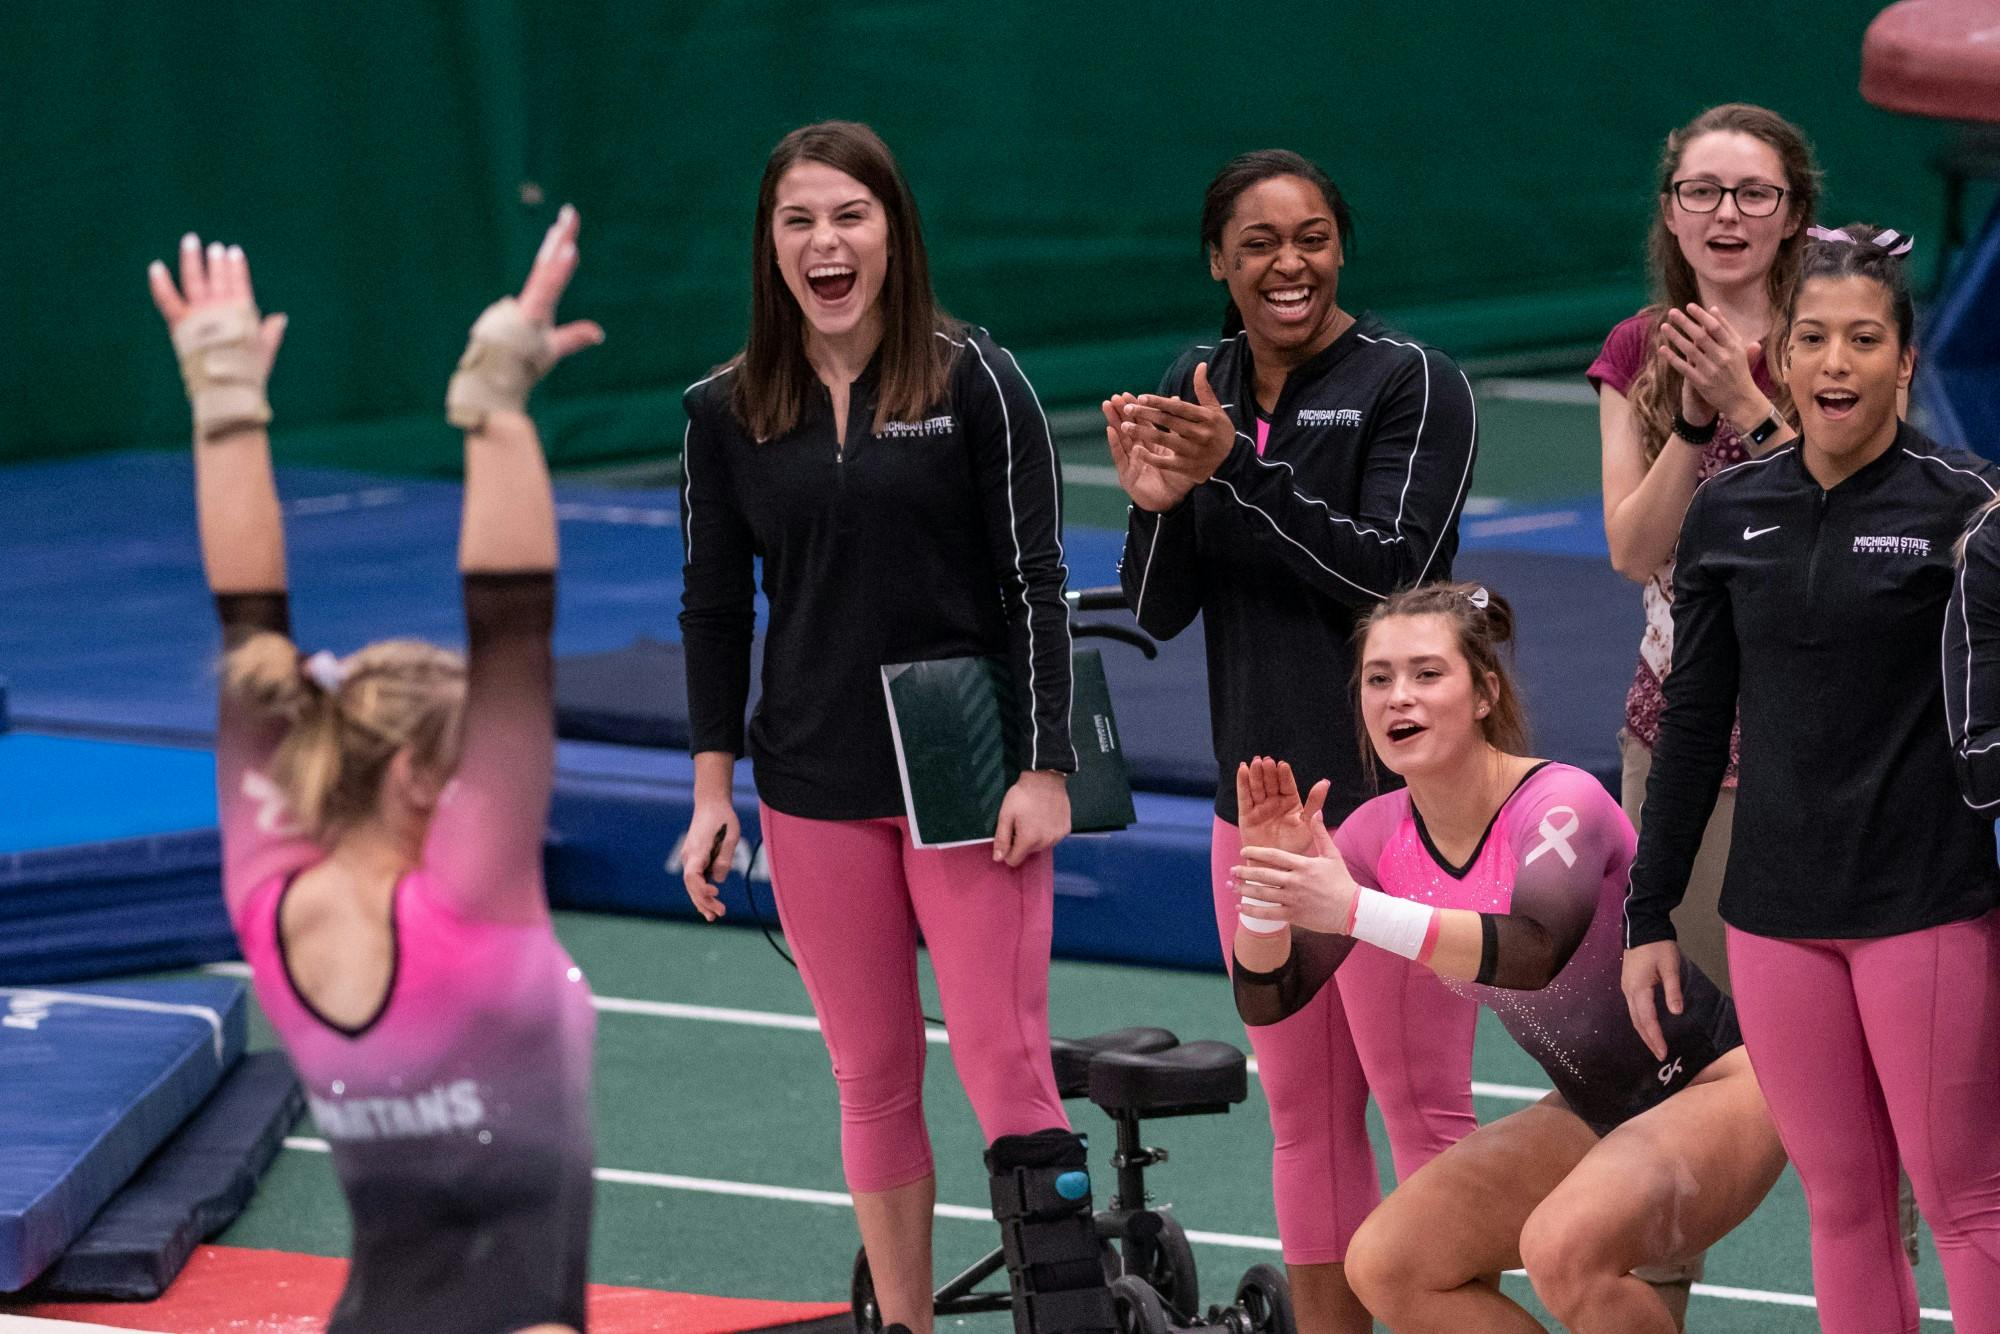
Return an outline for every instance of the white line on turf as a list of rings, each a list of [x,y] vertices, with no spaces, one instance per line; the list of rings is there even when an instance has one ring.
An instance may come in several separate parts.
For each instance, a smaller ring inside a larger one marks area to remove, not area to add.
[[[1485,537],[1506,535],[1568,527],[1580,523],[1580,515],[1573,511],[1555,511],[1473,521],[1464,525],[1467,537]]]
[[[343,512],[359,508],[377,508],[402,502],[404,491],[401,487],[381,487],[352,492],[300,498],[287,503],[284,508],[288,517],[306,517]]]
[[[821,1030],[818,1021],[811,1016],[726,1007],[593,996],[593,1006],[602,1012],[817,1033]],[[1549,1089],[1473,1080],[1472,1089],[1474,1095],[1506,1100],[1532,1102],[1546,1096]],[[207,965],[206,972],[238,977],[249,977],[248,965],[237,962]],[[948,1035],[942,1028],[926,1026],[926,1041],[933,1045],[949,1045]],[[1258,1074],[1258,1064],[1253,1058],[1246,1063],[1249,1074]]]
[[[560,502],[554,507],[558,520],[573,522],[595,522],[625,526],[667,527],[676,525],[678,514],[671,508],[624,505],[607,505],[578,502]]]
[[[707,1194],[846,1208],[854,1204],[848,1193],[599,1167],[594,1174],[598,1181]],[[1810,1308],[1817,1305],[1811,1296],[1698,1283],[1691,1290],[1696,1294],[1730,1300]],[[1191,1229],[1185,1234],[1192,1242],[1222,1247],[1277,1253],[1282,1249],[1276,1238]],[[992,1222],[991,1209],[942,1203],[935,1206],[935,1217],[964,1221]],[[286,1149],[323,1154],[331,1152],[327,1140],[295,1136],[284,1139]],[[1925,1308],[1921,1313],[1926,1319],[1950,1322],[1950,1312]]]

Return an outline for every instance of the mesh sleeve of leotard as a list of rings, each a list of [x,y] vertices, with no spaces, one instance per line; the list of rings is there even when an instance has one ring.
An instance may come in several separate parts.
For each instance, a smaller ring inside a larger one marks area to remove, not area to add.
[[[281,793],[269,775],[271,760],[287,730],[287,722],[233,696],[225,689],[220,691],[215,750],[218,816],[222,841],[224,899],[233,923],[243,902],[260,885],[318,860],[323,853],[301,834]],[[259,633],[274,633],[290,639],[289,600],[284,590],[216,594],[215,605],[222,629],[225,654]]]
[[[1591,925],[1607,875],[1629,864],[1634,838],[1623,814],[1593,777],[1565,766],[1553,766],[1531,778],[1508,802],[1503,812],[1514,857],[1514,884],[1508,912],[1480,914],[1486,934],[1478,983],[1504,988],[1534,991],[1546,986],[1566,966]]]
[[[1254,972],[1232,958],[1232,986],[1240,1017],[1251,1027],[1277,1023],[1304,1008],[1330,980],[1356,943],[1351,937],[1295,927],[1291,928],[1291,952],[1283,965],[1270,972]],[[1400,793],[1373,800],[1352,813],[1334,834],[1335,847],[1358,885],[1379,890],[1375,868],[1384,841],[1395,824],[1397,803],[1404,799]]]
[[[513,573],[467,573],[463,582],[468,631],[467,680],[461,755],[454,778],[437,804],[423,858],[436,890],[455,911],[481,919],[518,922],[544,919],[548,912],[543,880],[542,853],[552,786],[554,749],[552,636],[555,598],[553,571],[542,570]]]

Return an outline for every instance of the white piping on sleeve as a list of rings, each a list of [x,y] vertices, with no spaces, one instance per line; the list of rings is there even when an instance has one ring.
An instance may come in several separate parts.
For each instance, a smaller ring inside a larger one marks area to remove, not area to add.
[[[1038,698],[1035,662],[1035,637],[1033,607],[1030,601],[1014,500],[1011,415],[1005,402],[1004,392],[991,366],[976,343],[969,338],[965,344],[978,358],[996,393],[1002,413],[1005,436],[1006,474],[1005,483],[1011,538],[1014,548],[1016,572],[1029,636],[1029,668],[1028,697],[1030,701],[1031,739],[1029,770],[1040,769],[1040,722],[1033,702]]]
[[[693,481],[688,469],[688,446],[691,436],[692,413],[685,413],[682,459],[683,484],[682,489],[683,503],[687,510],[682,523],[685,551],[685,563],[692,565],[694,558],[693,491]],[[733,372],[736,366],[727,366],[687,386],[683,391],[683,397],[704,385]]]
[[[1045,439],[1048,443],[1050,470],[1052,530],[1058,554],[1058,562],[1063,584],[1067,586],[1068,572],[1062,530],[1062,506],[1060,465],[1052,433],[1038,395],[1011,350],[996,344],[997,349],[1006,356],[1029,393],[1041,418]],[[1069,675],[1069,689],[1064,711],[1066,720],[1074,715],[1074,670]],[[1066,612],[1062,621],[1065,640],[1065,662],[1074,652],[1072,636]],[[1079,760],[1072,737],[1072,764]]]
[[[1144,565],[1140,573],[1139,588],[1133,611],[1135,621],[1143,618],[1143,606],[1149,578],[1151,565],[1156,551],[1164,516],[1156,513],[1153,517],[1153,530],[1152,539],[1148,546]]]
[[[1458,515],[1469,490],[1470,477],[1475,461],[1478,432],[1478,419],[1477,400],[1471,389],[1469,381],[1461,368],[1459,373],[1466,392],[1472,417],[1464,470],[1448,513]],[[1420,585],[1424,581],[1442,546],[1444,533],[1441,529],[1430,553],[1414,581]]]
[[[688,461],[688,446],[691,435],[691,418],[684,426],[684,434],[682,458],[682,474],[683,478],[682,495],[686,513],[683,518],[682,529],[685,546],[685,564],[692,565],[694,561],[693,480]]]
[[[1430,392],[1430,379],[1428,357],[1423,348],[1417,344],[1395,339],[1379,339],[1357,333],[1357,339],[1376,344],[1384,343],[1408,348],[1415,352],[1423,373],[1423,399],[1419,423],[1409,457],[1404,489],[1400,495],[1397,515],[1393,526],[1400,541],[1401,535],[1401,524],[1408,491],[1413,480],[1415,459],[1421,447],[1421,438],[1427,421]]]
[[[1270,514],[1242,497],[1230,483],[1218,476],[1213,476],[1208,480],[1226,489],[1238,504],[1262,517],[1280,537],[1304,552],[1312,562],[1327,573],[1372,598],[1379,600],[1387,599],[1388,593],[1373,590],[1326,564],[1310,549],[1286,532]]]
[[[1952,465],[1935,456],[1918,453],[1905,448],[1903,452],[1910,457],[1933,463],[1950,471],[1974,478],[1987,491],[1989,498],[1999,493],[1991,483],[1977,472]]]
[[[1965,587],[1965,565],[1962,561],[1958,573],[1957,591],[1966,662],[1963,689],[1963,705],[1958,722],[1954,724],[1950,716],[1949,701],[1953,685],[1947,677],[1944,684],[1946,702],[1948,742],[1959,756],[1968,759],[1973,755],[1985,753],[2000,745],[1999,740],[1976,750],[1967,749],[1970,740],[1971,718],[1972,643]],[[1968,546],[1994,512],[1989,508],[1964,538]],[[2000,805],[2000,798],[1984,803],[1974,803],[1970,794],[1961,794],[1967,805],[1974,810],[1985,810]],[[1950,629],[1948,620],[1944,632],[1947,637]],[[1948,654],[1941,654],[1941,659],[1948,663]]]

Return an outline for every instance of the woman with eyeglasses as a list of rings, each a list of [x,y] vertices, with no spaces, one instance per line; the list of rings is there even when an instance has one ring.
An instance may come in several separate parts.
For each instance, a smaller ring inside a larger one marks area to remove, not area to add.
[[[1623,764],[1622,805],[1635,824],[1639,822],[1672,652],[1672,560],[1684,513],[1697,486],[1716,472],[1791,440],[1788,396],[1771,371],[1764,345],[1789,295],[1802,244],[1818,203],[1820,174],[1803,134],[1783,118],[1758,106],[1730,104],[1712,108],[1667,137],[1648,246],[1654,303],[1614,327],[1587,375],[1599,394],[1604,520],[1613,567],[1642,586],[1646,625],[1620,740]],[[1677,922],[1683,949],[1727,992],[1729,985],[1721,922],[1714,911],[1732,826],[1736,777],[1733,741],[1731,765]]]

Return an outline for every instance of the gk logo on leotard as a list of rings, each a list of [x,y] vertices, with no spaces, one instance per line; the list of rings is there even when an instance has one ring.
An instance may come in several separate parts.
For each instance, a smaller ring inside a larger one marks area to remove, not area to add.
[[[1663,1066],[1657,1072],[1658,1081],[1664,1085],[1669,1085],[1681,1074],[1683,1067],[1682,1058],[1675,1058],[1669,1065]]]
[[[1543,855],[1553,850],[1567,868],[1574,868],[1578,856],[1569,840],[1579,832],[1581,824],[1579,815],[1571,807],[1559,806],[1550,809],[1541,820],[1538,829],[1542,841],[1530,850],[1524,860],[1524,865],[1531,865]]]

